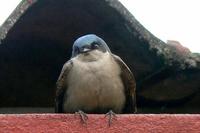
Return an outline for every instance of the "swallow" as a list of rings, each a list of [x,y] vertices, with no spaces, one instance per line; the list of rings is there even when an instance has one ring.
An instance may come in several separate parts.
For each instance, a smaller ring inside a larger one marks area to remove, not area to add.
[[[99,37],[93,34],[89,34],[81,37],[76,40],[73,45],[72,50],[72,54],[71,59],[67,61],[64,65],[62,69],[59,77],[57,81],[55,104],[55,113],[76,113],[80,114],[83,121],[87,120],[87,117],[85,113],[105,114],[109,116],[115,116],[115,113],[120,114],[125,114],[134,113],[137,111],[136,102],[136,84],[135,79],[133,74],[127,65],[123,61],[120,57],[112,53],[109,48],[105,41]],[[111,122],[112,117],[109,117],[109,126]]]

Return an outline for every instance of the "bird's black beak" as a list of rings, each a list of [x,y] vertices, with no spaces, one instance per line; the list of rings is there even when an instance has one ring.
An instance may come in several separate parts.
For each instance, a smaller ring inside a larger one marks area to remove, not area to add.
[[[91,49],[87,48],[83,48],[82,51],[82,53],[85,53],[91,51]]]

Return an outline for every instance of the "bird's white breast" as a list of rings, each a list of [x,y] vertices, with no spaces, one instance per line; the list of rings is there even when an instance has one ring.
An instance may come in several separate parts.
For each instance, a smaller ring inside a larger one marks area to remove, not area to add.
[[[64,104],[64,108],[65,112],[74,112],[79,110],[88,111],[92,111],[93,109],[100,108],[110,108],[117,113],[121,112],[125,102],[124,89],[124,87],[120,77],[120,73],[121,71],[119,67],[113,59],[110,54],[111,53],[103,53],[96,51],[92,51],[94,52],[89,55],[82,55],[77,57],[73,59],[73,67],[68,76],[68,78],[67,82],[68,88],[65,95]],[[91,59],[96,59],[92,62]]]

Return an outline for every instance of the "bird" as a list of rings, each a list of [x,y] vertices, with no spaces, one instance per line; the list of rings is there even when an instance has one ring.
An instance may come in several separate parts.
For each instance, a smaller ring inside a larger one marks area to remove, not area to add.
[[[115,116],[115,114],[125,114],[136,113],[137,109],[136,100],[136,84],[135,79],[133,74],[129,68],[120,57],[112,53],[110,49],[106,43],[103,39],[94,34],[87,34],[76,39],[73,45],[72,50],[72,55],[70,59],[64,64],[59,77],[56,84],[55,109],[55,113],[76,113],[81,114],[81,117],[84,122],[89,118],[85,115],[88,113],[99,114],[105,114],[111,116]],[[112,117],[109,117],[109,125],[110,125]]]

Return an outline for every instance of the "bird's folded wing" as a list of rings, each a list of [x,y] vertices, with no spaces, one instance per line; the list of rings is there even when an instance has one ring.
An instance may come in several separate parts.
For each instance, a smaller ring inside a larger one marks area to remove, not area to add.
[[[59,77],[56,84],[56,89],[55,104],[55,112],[58,113],[62,113],[63,111],[63,100],[65,92],[67,88],[67,83],[66,85],[67,81],[66,83],[68,73],[69,73],[73,65],[72,61],[70,59],[69,61],[65,63],[63,67]]]
[[[124,109],[124,111],[122,112],[127,113],[136,113],[137,109],[136,104],[136,84],[135,79],[133,74],[126,64],[125,64],[121,58],[113,54],[112,55],[114,59],[118,64],[121,69],[121,75],[122,81],[124,85],[125,89],[126,101]]]

